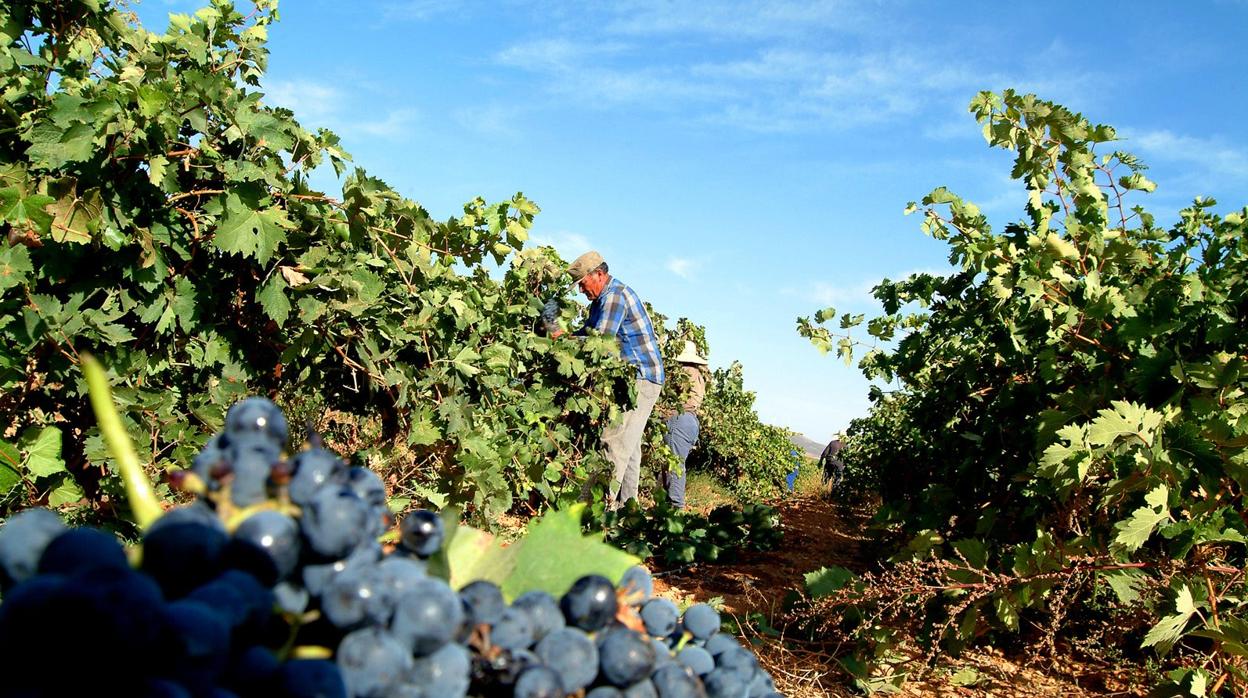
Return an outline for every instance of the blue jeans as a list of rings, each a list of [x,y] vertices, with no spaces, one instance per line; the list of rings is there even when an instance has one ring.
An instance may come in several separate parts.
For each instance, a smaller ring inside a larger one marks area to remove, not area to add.
[[[699,424],[696,417],[690,413],[683,412],[666,419],[667,433],[664,438],[665,443],[679,461],[679,472],[672,470],[667,475],[668,500],[678,509],[685,509],[685,493],[686,477],[685,464],[689,453],[697,441],[699,434]]]

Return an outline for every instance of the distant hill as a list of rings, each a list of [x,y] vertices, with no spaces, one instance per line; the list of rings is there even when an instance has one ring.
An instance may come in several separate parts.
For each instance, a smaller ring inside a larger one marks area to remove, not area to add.
[[[813,458],[818,458],[821,454],[827,443],[817,442],[800,434],[795,434],[789,438],[793,445],[800,449]]]

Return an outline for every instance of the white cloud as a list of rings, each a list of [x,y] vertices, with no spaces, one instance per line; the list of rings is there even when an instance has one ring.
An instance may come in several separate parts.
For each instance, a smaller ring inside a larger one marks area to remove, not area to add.
[[[423,21],[439,15],[454,11],[459,7],[459,3],[452,0],[404,0],[398,1],[385,2],[381,9],[381,15],[383,19],[393,21]]]
[[[359,121],[348,124],[344,129],[361,132],[372,136],[390,139],[399,139],[410,133],[416,114],[415,110],[405,109],[398,109],[389,111],[383,120]]]
[[[674,274],[688,280],[700,265],[699,262],[685,258],[672,257],[667,260],[665,267]]]
[[[392,139],[401,138],[411,130],[418,113],[412,109],[390,109],[380,118],[367,111],[367,104],[331,85],[303,79],[267,81],[263,87],[266,104],[290,109],[303,126],[309,128],[328,127],[349,139],[352,135]],[[361,113],[368,113],[370,118],[356,116]]]
[[[637,0],[616,5],[616,17],[607,23],[607,30],[618,34],[639,35],[667,34],[682,36],[696,34],[722,38],[790,38],[794,35],[831,28],[851,31],[861,29],[866,15],[858,4],[838,0],[753,2],[749,0],[707,1],[692,3],[675,3],[665,0]]]
[[[568,261],[592,249],[596,249],[587,237],[582,234],[568,231],[556,231],[549,233],[532,233],[526,246],[549,246],[554,247],[561,257]]]
[[[509,137],[519,136],[520,131],[514,124],[525,110],[511,106],[495,105],[485,105],[483,106],[464,107],[454,111],[453,116],[456,122],[466,130],[485,135]]]
[[[788,132],[839,129],[924,115],[942,126],[932,131],[934,137],[947,138],[955,129],[944,124],[956,110],[964,115],[968,99],[979,90],[1018,86],[1048,97],[1075,95],[1095,81],[1092,72],[1052,71],[1049,66],[1070,52],[1056,42],[1030,60],[1035,64],[1014,75],[978,65],[973,57],[936,46],[901,45],[865,51],[760,44],[729,60],[713,61],[683,58],[691,53],[687,45],[658,35],[663,29],[654,29],[650,35],[625,44],[607,37],[596,40],[593,32],[580,32],[575,39],[560,37],[518,43],[495,54],[496,62],[544,76],[546,91],[585,109],[601,109],[627,104],[643,108],[689,113],[694,123],[718,124],[755,132]],[[660,9],[642,2],[647,11],[667,18],[660,27],[698,21],[683,10]],[[975,134],[974,125],[958,126],[958,132]]]
[[[811,300],[823,307],[859,306],[875,302],[871,294],[871,290],[878,282],[874,280],[848,284],[836,284],[820,281],[811,285],[806,295]]]
[[[308,124],[323,122],[335,115],[346,101],[344,96],[336,87],[305,80],[274,80],[265,82],[263,89],[266,104],[286,108],[292,111],[301,122]]]
[[[943,276],[952,273],[953,269],[916,268],[898,274],[858,281],[839,283],[820,281],[813,282],[801,290],[790,287],[781,292],[787,295],[800,295],[822,307],[831,306],[842,312],[861,311],[868,305],[878,308],[878,302],[872,294],[872,289],[885,278],[895,281],[901,280],[916,274],[927,274],[935,276]]]
[[[1173,133],[1167,129],[1126,133],[1127,147],[1137,146],[1140,151],[1161,159],[1199,165],[1213,174],[1241,179],[1248,178],[1248,151],[1227,144],[1217,139],[1202,138]]]

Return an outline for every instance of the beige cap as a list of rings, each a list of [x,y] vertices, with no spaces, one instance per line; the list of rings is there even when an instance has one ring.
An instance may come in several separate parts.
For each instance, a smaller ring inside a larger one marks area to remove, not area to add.
[[[568,269],[569,274],[573,277],[574,281],[579,281],[589,273],[598,268],[604,261],[601,255],[596,251],[592,250],[581,255],[572,262]]]
[[[676,357],[676,361],[683,363],[702,365],[709,365],[705,359],[698,355],[695,343],[691,340],[685,340],[685,344],[684,349],[679,356]]]

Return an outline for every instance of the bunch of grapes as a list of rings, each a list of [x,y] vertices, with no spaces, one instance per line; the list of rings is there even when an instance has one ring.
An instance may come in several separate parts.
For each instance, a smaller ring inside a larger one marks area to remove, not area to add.
[[[212,438],[187,470],[172,473],[171,483],[199,496],[194,503],[170,510],[151,524],[130,556],[113,535],[93,528],[67,529],[53,512],[35,508],[12,517],[0,531],[0,654],[5,660],[4,689],[17,696],[61,695],[105,688],[136,696],[282,696],[456,698],[467,696],[566,697],[751,697],[780,695],[752,654],[719,630],[719,614],[705,605],[692,606],[681,616],[672,602],[652,597],[652,581],[643,567],[632,568],[617,587],[601,576],[582,577],[560,599],[541,591],[526,592],[507,605],[497,585],[477,580],[457,592],[441,579],[427,574],[427,561],[443,547],[442,519],[429,511],[416,510],[402,520],[398,545],[387,554],[377,539],[393,525],[382,480],[366,468],[348,466],[310,434],[306,447],[287,458],[288,425],[280,409],[264,398],[246,398],[228,410],[225,430]],[[54,632],[78,643],[69,672]]]

